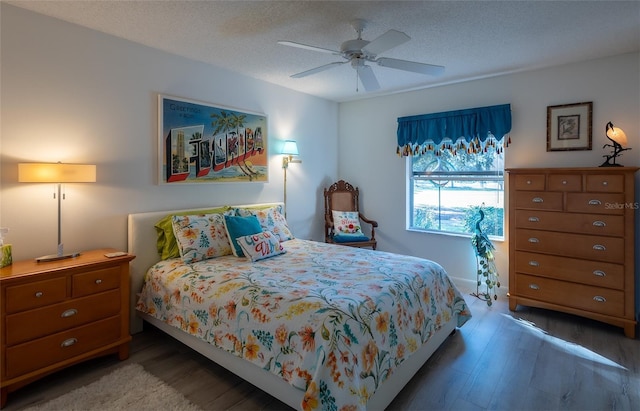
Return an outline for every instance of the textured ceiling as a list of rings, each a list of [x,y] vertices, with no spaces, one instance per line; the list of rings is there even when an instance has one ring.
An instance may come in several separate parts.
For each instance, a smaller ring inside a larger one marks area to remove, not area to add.
[[[346,101],[383,94],[586,60],[640,50],[640,1],[263,1],[4,1],[10,4],[103,32],[135,42],[296,90],[335,101]],[[357,38],[350,23],[354,18],[368,21],[362,37],[370,41],[392,28],[411,36],[410,41],[381,54],[381,56],[445,66],[445,74],[436,77],[406,72],[372,65],[381,87],[379,91],[367,93],[357,84],[356,71],[347,63],[305,78],[295,79],[289,75],[336,61],[342,61],[339,56],[279,45],[277,40],[287,40],[339,51],[342,41]]]

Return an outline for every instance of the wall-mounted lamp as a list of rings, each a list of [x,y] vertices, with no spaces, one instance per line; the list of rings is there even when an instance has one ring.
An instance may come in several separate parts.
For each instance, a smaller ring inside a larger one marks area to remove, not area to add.
[[[616,158],[621,155],[622,151],[630,150],[630,148],[627,148],[627,137],[623,130],[614,126],[612,122],[608,122],[605,129],[606,133],[606,137],[614,144],[604,144],[602,148],[608,147],[612,147],[613,149],[611,154],[602,156],[606,158],[606,160],[600,167],[617,166],[623,166],[616,163]]]
[[[62,199],[61,184],[69,183],[96,182],[96,165],[86,165],[55,163],[20,163],[18,166],[18,181],[26,183],[57,183],[58,220],[58,245],[56,254],[49,255],[36,258],[36,262],[41,262],[57,260],[79,256],[78,252],[68,254],[64,254],[61,236],[61,200]],[[57,195],[54,191],[54,199]]]
[[[281,153],[283,154],[282,167],[284,171],[284,203],[285,215],[286,217],[287,191],[287,170],[290,163],[302,163],[301,159],[295,159],[292,157],[300,155],[299,154],[296,141],[292,140],[285,140]]]

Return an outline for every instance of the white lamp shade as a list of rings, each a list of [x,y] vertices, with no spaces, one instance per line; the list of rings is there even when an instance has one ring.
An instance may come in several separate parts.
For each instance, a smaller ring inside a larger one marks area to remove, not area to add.
[[[69,183],[92,182],[96,182],[96,165],[90,165],[68,164],[58,163],[20,163],[18,166],[18,181],[30,183]]]
[[[627,144],[628,144],[627,137],[623,130],[619,128],[615,127],[610,127],[607,131],[607,137],[619,144],[624,148],[626,148]]]
[[[299,155],[299,154],[296,141],[292,140],[286,140],[284,143],[282,151],[281,155],[282,154],[295,156]]]

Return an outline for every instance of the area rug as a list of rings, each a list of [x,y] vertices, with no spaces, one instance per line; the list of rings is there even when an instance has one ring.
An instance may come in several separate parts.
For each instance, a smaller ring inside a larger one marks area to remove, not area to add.
[[[79,388],[50,401],[26,409],[25,411],[113,411],[132,410],[139,411],[143,410],[156,411],[160,410],[175,411],[202,411],[191,403],[179,392],[148,372],[140,364],[129,364],[118,369],[90,384]]]

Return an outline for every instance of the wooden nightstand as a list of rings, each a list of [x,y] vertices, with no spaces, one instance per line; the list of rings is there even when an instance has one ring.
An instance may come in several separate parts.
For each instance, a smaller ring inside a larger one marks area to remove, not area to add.
[[[53,372],[88,359],[117,352],[120,360],[128,359],[130,338],[129,329],[129,262],[136,257],[128,254],[108,259],[104,254],[115,251],[110,248],[83,252],[79,257],[63,260],[38,263],[34,260],[20,261],[0,269],[0,329],[1,341],[0,362],[1,407],[5,405],[8,393]]]

